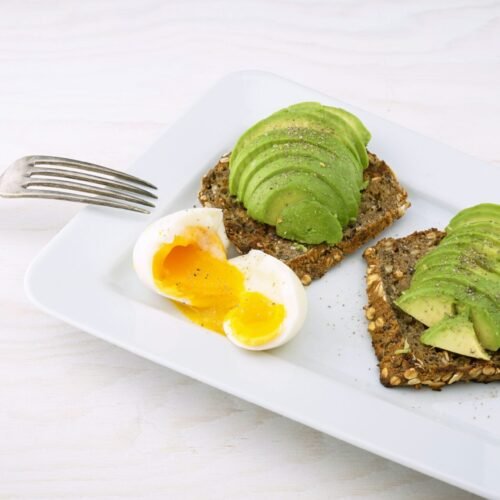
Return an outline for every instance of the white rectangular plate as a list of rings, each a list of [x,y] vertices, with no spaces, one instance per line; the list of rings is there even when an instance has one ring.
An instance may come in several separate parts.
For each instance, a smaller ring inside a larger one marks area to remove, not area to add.
[[[303,331],[288,345],[267,353],[246,352],[233,346],[225,338],[189,323],[166,301],[145,289],[138,281],[131,266],[131,253],[135,240],[147,224],[165,214],[195,205],[201,176],[214,165],[221,154],[230,150],[240,134],[255,122],[278,109],[299,101],[317,101],[346,108],[359,115],[373,135],[369,148],[390,165],[408,191],[412,206],[407,215],[383,234],[399,236],[430,227],[443,228],[455,212],[474,203],[499,201],[500,172],[481,162],[354,107],[267,73],[245,72],[230,75],[215,86],[151,148],[137,161],[131,171],[159,186],[159,204],[152,217],[88,206],[80,212],[40,254],[26,275],[26,290],[33,301],[48,313],[127,350],[370,451],[486,497],[500,495],[500,402],[497,385],[457,384],[437,393],[430,390],[387,389],[380,385],[377,366],[362,310],[366,300],[362,251],[357,252],[308,288],[309,314]]]

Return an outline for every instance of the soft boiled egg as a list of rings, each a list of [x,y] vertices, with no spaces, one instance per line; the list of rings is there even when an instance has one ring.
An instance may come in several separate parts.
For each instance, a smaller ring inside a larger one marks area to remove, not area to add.
[[[304,322],[307,305],[305,290],[295,273],[279,260],[256,249],[247,254],[228,260],[226,253],[229,244],[224,228],[222,210],[212,208],[192,208],[166,216],[149,226],[138,239],[133,252],[134,267],[141,281],[156,292],[172,300],[181,312],[197,324],[226,335],[235,345],[254,350],[267,349],[281,345],[295,336]]]
[[[177,212],[163,217],[146,228],[137,241],[133,253],[134,269],[143,283],[160,294],[189,305],[204,305],[205,295],[211,292],[218,293],[217,286],[224,285],[202,277],[201,267],[208,268],[226,261],[226,251],[229,244],[224,227],[221,210],[213,208],[194,208]],[[205,287],[200,287],[200,281]]]
[[[305,320],[307,309],[307,299],[305,289],[296,274],[283,262],[259,250],[251,250],[249,253],[229,260],[229,263],[241,271],[245,279],[244,283],[245,291],[241,294],[238,305],[229,311],[224,320],[224,330],[229,340],[241,347],[254,350],[259,350],[277,347],[291,340],[299,331]]]

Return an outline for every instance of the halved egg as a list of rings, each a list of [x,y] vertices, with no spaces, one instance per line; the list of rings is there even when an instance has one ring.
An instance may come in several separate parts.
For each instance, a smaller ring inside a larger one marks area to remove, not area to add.
[[[228,338],[236,345],[253,350],[259,350],[277,347],[291,340],[298,332],[304,323],[307,311],[307,299],[305,289],[297,276],[288,266],[278,259],[258,250],[251,250],[249,253],[229,260],[229,263],[238,268],[244,276],[245,280],[244,284],[245,290],[241,295],[238,305],[228,313],[224,321],[224,330]]]
[[[226,253],[229,243],[225,232],[221,210],[213,208],[193,208],[174,213],[161,218],[146,228],[137,241],[133,253],[133,262],[134,268],[142,282],[155,291],[164,296],[190,305],[202,305],[206,302],[208,293],[218,294],[220,288],[225,288],[222,283],[214,282],[214,273],[207,274],[208,269],[224,266],[226,261]]]
[[[195,208],[174,213],[155,222],[142,233],[135,246],[133,254],[134,267],[140,279],[149,287],[158,293],[173,300],[180,311],[194,322],[209,329],[226,334],[233,343],[249,349],[265,349],[278,346],[290,339],[298,332],[305,318],[306,302],[305,290],[296,275],[281,261],[260,251],[252,251],[246,255],[227,260],[226,252],[229,244],[224,228],[222,210],[210,208]]]

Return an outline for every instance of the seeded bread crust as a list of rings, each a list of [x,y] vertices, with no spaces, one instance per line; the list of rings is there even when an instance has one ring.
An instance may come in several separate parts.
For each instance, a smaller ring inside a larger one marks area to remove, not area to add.
[[[364,176],[368,184],[362,194],[360,210],[357,220],[345,229],[343,239],[337,245],[319,244],[313,245],[299,244],[277,236],[274,227],[256,221],[250,218],[242,204],[229,194],[228,184],[229,172],[229,155],[223,156],[215,167],[210,170],[203,178],[199,198],[203,206],[223,209],[225,229],[229,239],[240,253],[246,253],[252,249],[259,249],[282,260],[298,275],[304,285],[308,285],[313,280],[319,278],[343,259],[345,255],[352,253],[378,234],[395,220],[403,216],[410,204],[407,199],[407,194],[388,165],[369,152],[369,165],[365,170]]]
[[[427,386],[435,390],[460,381],[489,382],[500,380],[500,351],[492,355],[491,361],[479,360],[421,344],[419,337],[427,327],[399,309],[394,302],[410,284],[416,261],[437,245],[446,234],[436,229],[429,229],[398,239],[386,238],[364,251],[364,257],[367,262],[367,286],[368,304],[365,309],[369,330],[376,355],[379,361],[381,383],[388,387],[411,386],[417,388]]]

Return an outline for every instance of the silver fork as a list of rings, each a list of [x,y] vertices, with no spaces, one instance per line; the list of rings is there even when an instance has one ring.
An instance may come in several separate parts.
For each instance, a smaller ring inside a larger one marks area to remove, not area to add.
[[[81,161],[65,158],[39,155],[20,158],[10,165],[0,177],[0,197],[15,198],[40,198],[66,200],[129,210],[141,213],[150,214],[149,210],[140,206],[155,207],[152,202],[143,198],[157,199],[157,195],[143,188],[156,189],[153,184],[131,175],[105,167]]]

